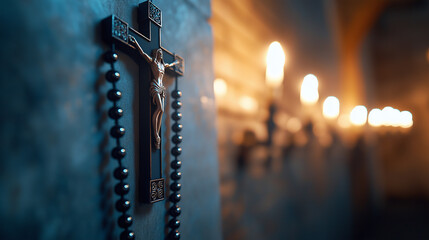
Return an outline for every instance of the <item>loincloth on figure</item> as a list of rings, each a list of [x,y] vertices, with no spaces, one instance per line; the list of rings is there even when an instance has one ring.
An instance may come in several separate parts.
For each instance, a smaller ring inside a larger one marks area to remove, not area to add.
[[[152,97],[153,102],[156,106],[156,102],[155,99],[157,96],[157,94],[159,94],[161,98],[161,100],[165,98],[166,94],[166,88],[164,86],[160,85],[155,81],[153,80],[151,83],[150,90],[150,94]]]

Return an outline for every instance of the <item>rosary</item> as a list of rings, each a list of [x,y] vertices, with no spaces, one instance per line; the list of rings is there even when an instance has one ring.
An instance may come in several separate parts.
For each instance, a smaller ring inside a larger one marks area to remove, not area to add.
[[[115,52],[114,45],[112,45],[112,50],[105,53],[105,61],[109,63],[112,68],[105,75],[107,81],[112,84],[112,88],[107,92],[107,97],[113,104],[108,113],[109,117],[114,120],[114,125],[110,130],[110,135],[116,140],[116,145],[112,150],[111,154],[112,158],[116,159],[118,163],[118,167],[114,170],[113,175],[119,182],[115,185],[114,190],[116,194],[120,196],[115,205],[117,211],[122,214],[118,219],[118,226],[124,229],[120,236],[120,240],[128,240],[135,239],[135,235],[133,231],[129,229],[133,221],[132,216],[127,213],[131,206],[130,201],[124,197],[129,193],[130,185],[124,181],[128,176],[128,169],[122,165],[122,160],[126,154],[126,149],[120,145],[120,138],[125,135],[125,128],[119,125],[119,120],[123,115],[123,110],[119,107],[117,102],[121,99],[122,95],[121,91],[116,88],[116,83],[120,78],[120,73],[114,69],[114,64],[118,59],[118,54]],[[180,226],[180,221],[176,218],[181,214],[181,209],[177,204],[181,198],[181,194],[177,192],[182,188],[179,182],[182,173],[178,171],[182,163],[178,158],[183,150],[178,146],[182,141],[182,136],[178,133],[182,130],[182,126],[178,121],[182,118],[182,114],[178,110],[181,108],[182,104],[179,100],[183,94],[178,89],[178,79],[176,76],[175,83],[175,89],[171,94],[174,99],[172,107],[174,111],[171,117],[174,122],[171,130],[175,133],[172,139],[174,146],[171,150],[174,159],[171,163],[172,172],[171,177],[172,181],[170,187],[171,193],[169,199],[174,205],[169,210],[169,214],[172,219],[168,222],[168,226],[171,230],[168,236],[169,239],[180,239],[180,233],[178,229]],[[152,190],[160,186],[151,186]],[[158,196],[151,196],[154,198],[160,197]]]
[[[138,8],[139,32],[131,27],[126,22],[114,15],[107,18],[103,21],[104,39],[111,46],[111,50],[106,53],[104,57],[105,61],[111,65],[105,76],[107,81],[111,83],[112,87],[107,94],[107,98],[114,104],[108,111],[108,116],[115,121],[110,131],[110,135],[115,139],[116,143],[110,156],[118,162],[118,167],[113,171],[113,175],[118,182],[113,189],[119,198],[114,206],[120,215],[117,221],[119,227],[123,229],[120,235],[120,240],[128,240],[135,239],[135,234],[130,228],[133,222],[133,218],[128,212],[132,203],[126,198],[131,186],[125,181],[128,176],[128,169],[123,165],[122,161],[126,154],[126,149],[121,144],[121,139],[125,134],[125,128],[119,124],[119,120],[123,115],[124,110],[117,105],[122,96],[121,91],[117,89],[116,84],[120,77],[120,73],[115,69],[114,64],[118,59],[117,49],[131,56],[139,64],[138,97],[138,112],[135,116],[139,125],[137,133],[139,140],[135,148],[138,153],[138,181],[139,185],[136,191],[139,201],[150,204],[165,200],[165,180],[162,176],[162,121],[165,109],[164,105],[167,92],[163,82],[164,74],[175,75],[175,84],[174,89],[171,93],[172,101],[171,106],[173,110],[171,116],[173,123],[171,127],[172,133],[172,147],[169,152],[172,156],[169,192],[168,200],[172,203],[168,210],[169,218],[165,228],[170,228],[167,239],[180,239],[180,222],[178,218],[181,213],[181,208],[177,205],[181,198],[180,190],[182,186],[179,182],[181,175],[180,169],[182,163],[179,159],[182,149],[179,145],[182,141],[181,131],[183,126],[178,121],[183,117],[179,111],[183,105],[180,100],[182,93],[178,89],[178,76],[184,76],[184,59],[169,51],[161,45],[161,38],[162,16],[161,10],[150,1],[140,3]]]

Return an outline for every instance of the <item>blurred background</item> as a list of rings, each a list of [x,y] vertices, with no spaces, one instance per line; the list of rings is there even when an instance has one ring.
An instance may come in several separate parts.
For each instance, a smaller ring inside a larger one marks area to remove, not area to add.
[[[178,80],[181,92],[183,134],[180,201],[178,205],[181,209],[179,233],[184,240],[396,240],[429,240],[429,63],[429,0],[152,0],[162,11],[162,45],[183,57],[186,63],[185,75]],[[115,202],[121,198],[113,191],[117,181],[112,174],[119,165],[110,155],[117,142],[109,134],[115,122],[107,116],[112,104],[105,96],[112,86],[105,79],[105,73],[112,68],[101,57],[111,48],[102,38],[102,20],[114,14],[138,30],[138,5],[146,0],[103,0],[83,1],[25,0],[27,1],[0,1],[0,26],[2,30],[0,62],[2,77],[0,83],[2,108],[0,124],[0,240],[118,239],[123,230],[118,225],[119,212],[115,210]],[[168,227],[170,208],[178,209],[167,199],[151,205],[139,202],[138,193],[146,190],[139,185],[139,167],[143,160],[139,156],[139,96],[146,93],[138,91],[139,65],[125,52],[119,51],[119,59],[115,66],[122,78],[116,86],[124,95],[118,103],[125,111],[120,123],[127,131],[121,142],[128,152],[122,163],[129,169],[130,192],[128,196],[136,239],[161,240],[174,235],[177,227]],[[162,146],[163,151],[162,174],[169,182],[171,139],[171,98],[167,93]],[[164,83],[171,92],[174,79],[166,74]],[[166,188],[166,197],[173,193]]]
[[[212,0],[212,16],[210,20],[214,36],[214,85],[217,113],[219,163],[223,237],[228,240],[239,239],[429,239],[429,126],[428,95],[429,81],[429,1],[423,0],[244,0],[240,1]]]

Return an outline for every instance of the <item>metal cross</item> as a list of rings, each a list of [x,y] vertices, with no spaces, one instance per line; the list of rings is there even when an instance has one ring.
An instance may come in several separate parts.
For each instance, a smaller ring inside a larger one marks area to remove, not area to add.
[[[156,202],[164,199],[164,190],[165,182],[162,176],[161,133],[161,120],[163,115],[166,90],[163,84],[163,76],[167,69],[167,74],[179,75],[183,75],[184,71],[184,60],[179,56],[172,53],[161,46],[161,38],[162,14],[161,10],[149,1],[139,4],[138,15],[139,31],[130,27],[128,23],[113,15],[104,21],[105,38],[108,43],[114,43],[117,48],[133,57],[139,63],[139,109],[138,117],[139,129],[139,142],[135,149],[139,149],[139,196],[141,201],[148,203]]]

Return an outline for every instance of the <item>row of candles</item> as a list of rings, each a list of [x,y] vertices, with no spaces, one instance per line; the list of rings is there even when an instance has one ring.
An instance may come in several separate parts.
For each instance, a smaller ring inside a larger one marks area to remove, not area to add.
[[[355,106],[350,112],[340,114],[340,100],[334,96],[328,96],[324,101],[322,107],[322,115],[331,122],[335,120],[340,127],[345,128],[352,126],[363,126],[368,123],[369,126],[378,128],[383,126],[392,127],[409,128],[413,126],[413,117],[410,111],[401,111],[390,106],[382,108],[375,108],[368,112],[368,109],[362,105]],[[281,45],[279,42],[274,42],[269,45],[266,60],[266,74],[265,78],[267,86],[273,89],[279,88],[282,84],[284,78],[285,54]],[[308,74],[303,79],[301,86],[300,99],[303,106],[308,109],[314,109],[319,100],[319,90],[318,92],[319,83],[318,78],[312,74]],[[250,96],[241,96],[238,100],[238,104],[245,112],[256,112],[258,108],[258,101]],[[216,79],[214,82],[214,89],[217,97],[221,97],[225,96],[228,90],[227,83],[222,79]]]
[[[372,109],[369,113],[366,107],[362,105],[355,106],[349,114],[348,118],[343,114],[340,118],[340,102],[338,98],[334,96],[328,96],[323,103],[323,116],[328,119],[338,119],[340,126],[347,127],[348,122],[356,126],[363,126],[368,122],[369,125],[373,127],[383,127],[381,126],[409,128],[413,126],[413,118],[411,112],[407,111],[401,111],[392,107],[387,106],[382,109],[376,108]],[[266,70],[266,81],[269,86],[273,88],[279,87],[283,83],[284,75],[285,55],[282,47],[279,42],[272,42],[268,49],[266,61],[267,65]],[[307,74],[302,81],[300,96],[301,103],[304,105],[313,105],[317,103],[319,99],[318,84],[318,80],[316,76],[312,74]]]
[[[376,108],[372,109],[369,113],[366,107],[362,105],[355,106],[348,115],[348,120],[346,115],[340,116],[340,102],[338,98],[334,96],[328,96],[323,103],[323,116],[328,119],[338,119],[340,126],[345,127],[347,126],[347,121],[355,126],[362,126],[367,123],[373,127],[380,127],[384,126],[391,127],[396,127],[409,128],[413,126],[413,117],[410,111],[401,111],[390,106],[387,106],[382,109]],[[316,76],[312,74],[308,74],[304,78],[301,86],[300,99],[303,105],[313,105],[317,103],[319,99],[318,86],[318,80]]]

